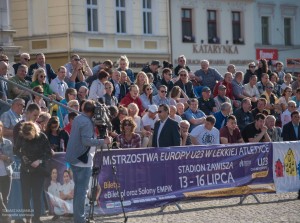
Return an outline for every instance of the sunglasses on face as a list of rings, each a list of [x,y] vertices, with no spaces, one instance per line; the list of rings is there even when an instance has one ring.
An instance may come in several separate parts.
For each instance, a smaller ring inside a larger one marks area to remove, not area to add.
[[[180,74],[181,77],[186,77],[188,75],[184,74]]]
[[[162,90],[159,92],[163,93],[167,93],[167,91]]]
[[[80,61],[80,59],[79,58],[75,58],[74,61]]]
[[[132,124],[127,122],[123,124],[125,125],[123,126],[132,126]]]
[[[266,87],[269,89],[273,89],[275,87]]]

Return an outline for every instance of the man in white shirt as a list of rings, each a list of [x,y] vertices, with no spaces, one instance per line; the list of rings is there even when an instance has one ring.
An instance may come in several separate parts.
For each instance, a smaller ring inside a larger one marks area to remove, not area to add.
[[[281,118],[282,126],[283,126],[289,122],[291,121],[291,113],[297,110],[296,103],[293,101],[289,101],[288,104],[288,106],[286,110],[281,114]]]
[[[55,93],[56,97],[56,99],[60,101],[61,100],[64,98],[65,98],[65,93],[68,88],[68,86],[66,82],[63,80],[65,79],[67,70],[66,69],[64,66],[60,66],[58,70],[57,77],[52,81],[50,85],[50,89]]]
[[[148,111],[142,118],[142,123],[144,127],[145,130],[148,131],[152,131],[154,129],[154,125],[155,123],[158,119],[157,110],[158,112],[158,107],[155,105],[150,105],[148,109]]]
[[[203,125],[196,126],[192,131],[190,134],[192,143],[195,145],[205,145],[220,144],[220,137],[219,130],[214,127],[216,120],[213,115],[210,115],[206,117],[205,122]]]
[[[257,100],[260,96],[260,94],[256,85],[257,83],[257,77],[256,75],[252,75],[249,80],[249,83],[245,84],[244,87],[245,92],[251,97],[251,100],[252,102],[257,101]]]

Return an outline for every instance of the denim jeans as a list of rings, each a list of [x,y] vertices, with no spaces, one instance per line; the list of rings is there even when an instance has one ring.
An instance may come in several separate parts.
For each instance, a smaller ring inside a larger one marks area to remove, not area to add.
[[[75,184],[74,189],[73,209],[74,217],[74,223],[85,223],[85,215],[84,211],[85,207],[85,199],[87,195],[89,182],[91,174],[92,174],[92,167],[81,167],[75,166],[71,164],[71,168],[73,172],[73,179]]]

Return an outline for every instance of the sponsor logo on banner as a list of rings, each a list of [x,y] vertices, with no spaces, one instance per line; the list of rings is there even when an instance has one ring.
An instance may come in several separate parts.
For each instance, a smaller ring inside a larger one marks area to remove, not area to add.
[[[273,173],[276,190],[277,193],[290,192],[294,192],[300,190],[300,142],[291,142],[273,143],[274,148],[273,157],[273,161],[274,171]]]
[[[278,50],[276,49],[256,49],[256,58],[257,60],[261,59],[274,60],[278,60]]]

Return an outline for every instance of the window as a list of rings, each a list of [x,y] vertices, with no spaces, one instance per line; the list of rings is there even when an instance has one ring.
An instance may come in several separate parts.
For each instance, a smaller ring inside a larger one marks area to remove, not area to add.
[[[97,4],[97,0],[87,0],[87,16],[88,32],[98,32],[98,13]]]
[[[152,13],[151,0],[143,0],[143,24],[144,34],[152,34]]]
[[[208,10],[207,13],[208,17],[207,20],[208,26],[207,24],[208,30],[208,43],[220,43],[220,40],[217,34],[217,14],[215,10]]]
[[[262,16],[261,18],[262,30],[262,44],[264,45],[268,45],[270,44],[269,37],[269,17]]]
[[[190,9],[182,9],[182,41],[185,42],[195,42],[195,39],[193,35],[192,26],[192,10]]]
[[[233,43],[236,44],[243,44],[244,42],[244,41],[241,35],[241,16],[240,12],[232,12],[232,27]]]
[[[292,45],[292,22],[291,18],[284,18],[284,35],[285,45]]]
[[[116,0],[116,19],[117,29],[117,33],[126,33],[126,18],[125,11],[126,13],[125,6],[125,0]]]

